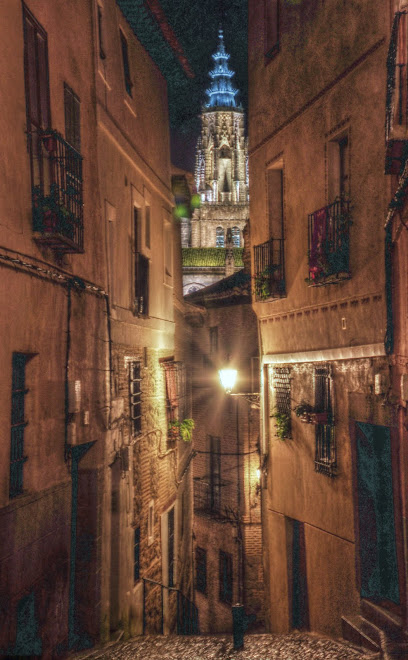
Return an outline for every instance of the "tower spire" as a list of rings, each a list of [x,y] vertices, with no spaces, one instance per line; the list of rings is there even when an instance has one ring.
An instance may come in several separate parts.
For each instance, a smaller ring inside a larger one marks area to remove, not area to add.
[[[213,69],[209,72],[212,82],[210,87],[205,91],[209,98],[206,108],[217,107],[237,107],[235,96],[239,91],[232,86],[231,79],[236,73],[228,67],[228,62],[230,55],[226,52],[225,48],[222,28],[220,28],[218,33],[219,39],[217,50],[212,56],[214,63]]]

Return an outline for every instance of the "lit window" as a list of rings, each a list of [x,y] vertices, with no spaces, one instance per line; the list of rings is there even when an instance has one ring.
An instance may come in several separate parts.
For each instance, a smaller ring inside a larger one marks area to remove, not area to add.
[[[239,248],[241,244],[240,229],[236,226],[232,228],[232,240],[234,247],[235,247]]]
[[[224,231],[222,227],[217,227],[216,230],[216,247],[223,248],[225,245],[225,238]]]

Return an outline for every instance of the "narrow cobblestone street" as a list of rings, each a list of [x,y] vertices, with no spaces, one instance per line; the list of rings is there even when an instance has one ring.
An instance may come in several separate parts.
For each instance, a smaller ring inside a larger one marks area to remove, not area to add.
[[[286,635],[273,635],[267,634],[249,635],[245,637],[244,649],[233,650],[232,635],[204,635],[191,637],[175,636],[153,636],[137,637],[125,642],[118,642],[91,652],[78,654],[72,657],[90,660],[108,659],[113,660],[163,660],[276,660],[351,660],[355,659],[364,660],[378,658],[377,654],[364,654],[352,647],[342,642],[303,633],[294,633]]]

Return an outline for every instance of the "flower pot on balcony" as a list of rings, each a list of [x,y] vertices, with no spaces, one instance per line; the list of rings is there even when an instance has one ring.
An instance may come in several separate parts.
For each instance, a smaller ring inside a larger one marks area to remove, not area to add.
[[[47,135],[42,136],[44,146],[48,153],[52,153],[56,151],[57,145],[57,141],[55,136],[51,134]]]
[[[47,233],[55,233],[58,225],[58,219],[56,213],[49,209],[44,211],[43,216],[43,231]]]
[[[328,424],[329,422],[329,413],[327,412],[316,412],[310,414],[310,423],[315,424]]]

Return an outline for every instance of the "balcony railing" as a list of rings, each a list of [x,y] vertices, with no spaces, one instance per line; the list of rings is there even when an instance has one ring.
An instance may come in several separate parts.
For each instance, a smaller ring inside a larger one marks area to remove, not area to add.
[[[313,286],[335,283],[351,277],[349,266],[349,228],[351,223],[350,204],[349,200],[339,199],[333,203],[318,210],[308,216],[308,240],[309,274],[307,282]]]
[[[407,61],[407,15],[404,11],[395,13],[392,29],[387,61],[386,117],[385,126],[386,152],[385,171],[389,174],[395,174],[399,173],[408,154],[407,147],[408,136],[407,132],[408,126]]]
[[[135,289],[134,314],[140,316],[148,316],[149,310],[149,259],[140,253],[136,253],[135,258]]]
[[[32,157],[34,186],[32,191],[33,211],[33,226],[36,241],[60,252],[73,253],[83,252],[83,200],[82,177],[82,156],[55,131],[48,131],[38,134],[29,135]]]
[[[254,290],[256,300],[260,301],[277,298],[281,298],[286,296],[284,269],[284,243],[283,239],[276,239],[272,238],[262,244],[254,246],[255,285]]]

